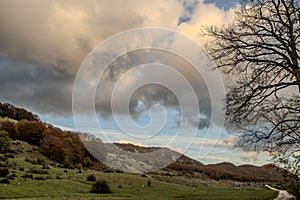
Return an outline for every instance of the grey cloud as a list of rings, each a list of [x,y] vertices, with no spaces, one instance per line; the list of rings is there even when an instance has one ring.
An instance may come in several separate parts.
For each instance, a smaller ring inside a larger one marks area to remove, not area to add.
[[[124,30],[141,26],[146,21],[144,17],[130,10],[130,4],[120,1],[114,2],[123,6],[124,10],[115,8],[114,9],[112,4],[103,2],[101,4],[97,1],[91,1],[88,3],[79,0],[75,1],[41,1],[29,0],[25,1],[7,0],[0,1],[0,24],[1,28],[0,39],[0,54],[1,58],[23,58],[37,65],[50,67],[52,66],[65,69],[69,72],[75,74],[86,55],[100,42],[104,39],[112,35]]]
[[[144,17],[135,12],[130,9],[132,3],[121,1],[115,1],[116,4],[122,4],[121,9],[113,8],[115,4],[107,2],[91,1],[87,2],[82,0],[68,1],[41,1],[29,0],[25,1],[9,0],[0,1],[0,24],[1,28],[0,37],[0,76],[1,100],[10,102],[30,109],[41,114],[46,113],[53,113],[61,115],[71,115],[72,92],[73,82],[77,71],[81,63],[87,54],[100,42],[111,35],[130,28],[141,26],[144,21]],[[127,8],[127,10],[121,10]]]
[[[209,93],[203,78],[194,68],[194,67],[185,60],[177,55],[165,51],[145,49],[146,50],[139,50],[132,52],[120,57],[111,64],[103,75],[104,84],[99,86],[97,91],[96,100],[97,109],[101,111],[107,111],[103,114],[111,115],[111,110],[110,105],[111,99],[110,99],[113,88],[122,75],[134,67],[147,63],[158,63],[166,65],[176,70],[188,80],[194,90],[197,97],[201,115],[200,123],[199,124],[194,116],[186,120],[193,126],[203,128],[208,126],[211,114],[211,102]],[[138,88],[134,93],[130,100],[129,108],[130,112],[133,117],[142,112],[148,111],[152,105],[157,104],[178,110],[180,112],[179,102],[175,95],[167,88],[163,86],[155,84],[148,84],[148,85]],[[158,74],[150,75],[144,75],[145,77],[158,76],[163,79],[167,79],[174,84],[181,90],[181,95],[186,95],[182,85],[176,85],[177,80],[171,75],[158,72]],[[125,101],[121,97],[119,101]],[[185,99],[186,102],[189,102],[189,99]],[[122,113],[121,109],[119,113]],[[190,111],[192,114],[194,111]]]
[[[41,114],[48,113],[63,115],[71,115],[71,110],[73,81],[80,64],[90,51],[100,42],[112,35],[131,28],[142,27],[150,25],[166,27],[175,27],[184,9],[182,3],[159,0],[155,4],[151,1],[129,1],[117,0],[112,2],[92,0],[88,3],[82,0],[66,1],[41,1],[29,0],[25,1],[11,0],[1,0],[0,5],[0,81],[1,101],[8,101],[17,105],[31,109]],[[112,64],[103,77],[105,84],[103,88],[98,87],[96,98],[96,109],[105,116],[110,116],[111,112],[110,103],[110,97],[113,86],[121,76],[134,66],[155,61],[172,67],[177,70],[189,80],[197,95],[201,113],[206,117],[197,125],[195,118],[188,119],[192,126],[206,127],[211,114],[211,106],[210,97],[203,79],[191,65],[177,56],[163,52],[136,51],[118,59]],[[129,109],[133,116],[149,109],[155,102],[178,110],[178,102],[174,95],[167,89],[153,84],[139,89],[132,98]],[[174,81],[168,74],[157,74],[157,75]],[[138,106],[140,102],[144,106]]]
[[[0,101],[5,102],[11,102],[17,105],[31,109],[40,113],[50,113],[64,116],[70,114],[71,108],[71,95],[73,83],[72,77],[64,70],[56,68],[45,68],[30,64],[23,61],[0,61],[0,90],[1,92]]]

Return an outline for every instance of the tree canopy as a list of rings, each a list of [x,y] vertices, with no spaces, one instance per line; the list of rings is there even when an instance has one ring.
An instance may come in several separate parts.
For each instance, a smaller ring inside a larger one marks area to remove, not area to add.
[[[236,10],[234,22],[230,25],[225,27],[219,28],[213,26],[205,28],[205,33],[212,37],[212,41],[206,45],[210,55],[215,61],[217,65],[228,77],[228,85],[229,91],[226,98],[226,114],[228,122],[239,134],[240,138],[238,146],[250,150],[265,150],[278,153],[275,155],[290,156],[299,162],[296,166],[299,170],[300,142],[300,30],[300,17],[299,0],[244,0]]]

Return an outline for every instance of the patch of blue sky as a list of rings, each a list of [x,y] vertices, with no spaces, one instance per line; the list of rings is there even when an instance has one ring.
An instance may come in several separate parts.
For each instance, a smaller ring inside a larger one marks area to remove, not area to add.
[[[215,4],[218,8],[226,10],[228,10],[234,7],[238,4],[239,4],[240,0],[204,0],[204,3],[207,4]]]
[[[64,129],[69,129],[76,130],[74,121],[72,117],[66,117],[58,116],[50,114],[45,114],[43,115],[39,115],[42,121],[56,126],[60,127]]]
[[[184,8],[183,14],[179,17],[178,24],[179,26],[182,23],[186,23],[190,21],[198,4],[199,4],[198,0],[193,1],[187,0],[179,0],[180,4],[181,2]]]

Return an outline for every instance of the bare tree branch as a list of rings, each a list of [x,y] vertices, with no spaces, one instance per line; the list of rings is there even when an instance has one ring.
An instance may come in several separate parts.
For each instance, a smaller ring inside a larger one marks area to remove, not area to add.
[[[228,86],[230,90],[227,94],[226,103],[226,113],[228,122],[239,132],[241,136],[238,145],[246,149],[275,151],[283,153],[291,151],[296,152],[300,152],[300,7],[299,9],[300,0],[242,0],[241,5],[235,12],[235,19],[234,23],[226,27],[219,28],[212,26],[205,28],[205,34],[212,37],[212,42],[206,45],[207,49],[219,68],[226,74],[231,82]]]

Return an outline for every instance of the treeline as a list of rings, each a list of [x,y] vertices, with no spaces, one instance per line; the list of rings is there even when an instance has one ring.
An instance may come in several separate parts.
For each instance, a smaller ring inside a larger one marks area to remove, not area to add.
[[[24,119],[15,123],[8,120],[4,121],[0,124],[0,129],[4,130],[8,133],[10,138],[27,142],[33,145],[37,145],[39,147],[39,151],[46,156],[55,161],[62,164],[66,167],[72,168],[79,166],[84,166],[89,167],[92,163],[93,158],[87,151],[80,138],[79,134],[73,132],[67,131],[63,131],[60,129],[51,125],[46,124],[39,121],[31,121]]]
[[[245,182],[269,182],[267,181],[274,182],[279,182],[283,180],[279,178],[267,177],[257,177],[235,173],[229,172],[225,170],[223,170],[212,168],[208,166],[202,165],[196,165],[186,164],[175,162],[167,166],[167,169],[176,170],[174,171],[191,172],[189,173],[197,172],[201,173],[212,179],[217,180],[231,180]]]
[[[19,120],[25,119],[29,121],[40,121],[38,115],[32,113],[22,108],[18,108],[8,103],[0,103],[0,117],[6,117],[20,121]]]

